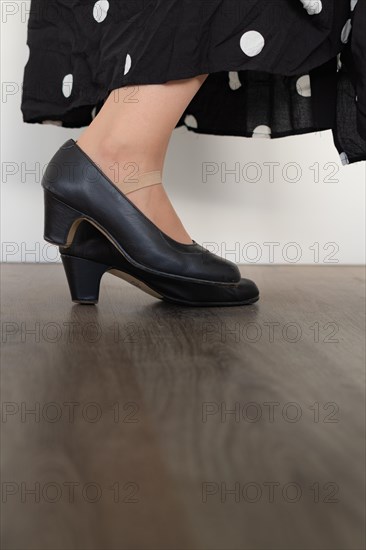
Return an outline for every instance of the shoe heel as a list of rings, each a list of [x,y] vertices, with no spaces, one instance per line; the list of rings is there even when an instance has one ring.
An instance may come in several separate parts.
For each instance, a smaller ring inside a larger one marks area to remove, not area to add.
[[[70,207],[55,197],[55,195],[46,189],[44,189],[44,239],[53,244],[67,246],[71,245],[77,227],[84,217],[82,213],[77,210]]]
[[[92,304],[96,304],[99,299],[100,282],[103,275],[109,268],[110,266],[82,258],[61,254],[61,258],[67,278],[72,301],[79,303]]]

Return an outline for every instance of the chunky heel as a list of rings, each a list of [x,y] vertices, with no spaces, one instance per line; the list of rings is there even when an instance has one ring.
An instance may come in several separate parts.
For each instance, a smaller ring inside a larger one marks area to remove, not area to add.
[[[72,243],[74,235],[79,224],[85,216],[80,212],[65,204],[61,201],[52,193],[46,189],[44,189],[44,239],[53,244],[68,246]]]
[[[61,258],[67,278],[71,296],[73,302],[89,304],[97,304],[99,297],[100,283],[102,276],[109,268],[109,266],[101,263],[64,254],[61,254]]]

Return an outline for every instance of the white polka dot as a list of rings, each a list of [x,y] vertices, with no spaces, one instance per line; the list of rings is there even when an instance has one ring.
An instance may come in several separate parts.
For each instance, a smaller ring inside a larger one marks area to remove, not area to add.
[[[351,23],[351,19],[348,19],[344,26],[342,30],[341,36],[341,40],[343,43],[347,43],[348,41],[349,35],[351,31],[352,24]]]
[[[103,22],[106,19],[109,8],[109,1],[107,0],[98,0],[95,4],[93,10],[93,16],[95,20],[99,23]]]
[[[347,154],[344,152],[343,152],[339,155],[340,157],[340,158],[342,165],[346,165],[349,164],[349,160]]]
[[[71,96],[73,85],[73,75],[71,74],[69,74],[65,76],[63,80],[62,89],[63,95],[67,98],[69,98]]]
[[[260,125],[255,128],[253,132],[253,137],[264,138],[270,138],[271,136],[271,128],[265,125]]]
[[[239,78],[238,73],[239,72],[230,71],[229,74],[229,85],[232,90],[236,90],[240,88],[242,85]]]
[[[265,42],[264,38],[261,33],[256,31],[252,30],[244,33],[240,40],[240,46],[242,50],[247,56],[252,57],[258,55],[262,50],[264,46]]]
[[[350,8],[352,12],[353,11],[358,1],[359,0],[351,0],[350,4]]]
[[[302,96],[305,97],[310,97],[311,95],[311,84],[309,75],[304,75],[297,79],[296,85],[297,93]]]
[[[124,71],[124,75],[126,75],[129,71],[131,67],[132,61],[131,62],[131,57],[128,53],[126,56]]]
[[[91,115],[91,116],[93,120],[96,116],[96,111],[97,107],[95,106],[92,110]]]
[[[186,126],[194,128],[198,128],[198,123],[196,118],[192,115],[186,115],[184,122]]]
[[[62,121],[49,120],[46,120],[42,121],[42,124],[48,124],[58,126],[62,126]]]
[[[304,9],[306,9],[307,13],[310,15],[315,15],[319,14],[322,10],[322,1],[320,0],[301,0],[303,4]]]
[[[337,56],[337,71],[339,71],[341,69],[342,65],[341,57],[341,53],[338,53]]]

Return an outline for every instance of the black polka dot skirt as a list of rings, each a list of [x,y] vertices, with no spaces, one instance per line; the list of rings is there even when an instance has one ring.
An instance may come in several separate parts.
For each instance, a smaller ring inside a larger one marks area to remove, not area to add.
[[[197,133],[236,136],[273,138],[331,129],[335,145],[343,165],[366,160],[366,0],[49,0],[31,0],[27,39],[29,58],[24,68],[21,108],[24,122],[50,124],[73,128],[87,126],[97,114],[111,91],[126,86],[131,86],[127,93],[136,93],[138,85],[164,83],[171,80],[184,79],[208,73],[208,77],[186,108],[177,124]]]

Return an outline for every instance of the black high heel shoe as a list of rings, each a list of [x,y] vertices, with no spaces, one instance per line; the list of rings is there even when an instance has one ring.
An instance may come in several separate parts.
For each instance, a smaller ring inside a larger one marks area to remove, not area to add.
[[[190,245],[176,241],[163,232],[136,207],[120,189],[113,184],[73,139],[69,139],[59,149],[52,158],[42,178],[45,206],[44,239],[61,247],[67,257],[66,250],[72,245],[78,225],[84,220],[90,222],[110,241],[117,251],[120,264],[126,273],[132,270],[142,283],[156,282],[156,276],[169,281],[170,286],[180,290],[183,302],[197,302],[197,284],[206,283],[210,285],[212,297],[212,282],[219,287],[236,289],[241,280],[240,272],[236,264],[212,253],[194,241]],[[74,283],[83,280],[85,285],[96,277],[96,271],[89,268],[90,278],[84,277],[88,270],[80,268],[81,263],[74,260],[66,259],[64,265],[69,281],[71,276]],[[258,290],[255,284],[250,281],[252,287],[246,299],[258,299]],[[105,266],[107,271],[110,266],[98,261],[97,251],[92,260]],[[165,298],[164,293],[160,297]]]
[[[243,278],[236,284],[221,284],[213,282],[196,281],[179,284],[172,278],[161,275],[148,275],[142,270],[131,265],[117,249],[95,226],[84,220],[78,225],[72,244],[68,247],[59,247],[62,261],[66,273],[72,301],[82,304],[96,304],[99,299],[100,284],[102,276],[107,272],[120,277],[154,297],[173,303],[192,306],[223,306],[244,305],[256,302],[259,298],[259,292],[254,282],[248,279]]]

